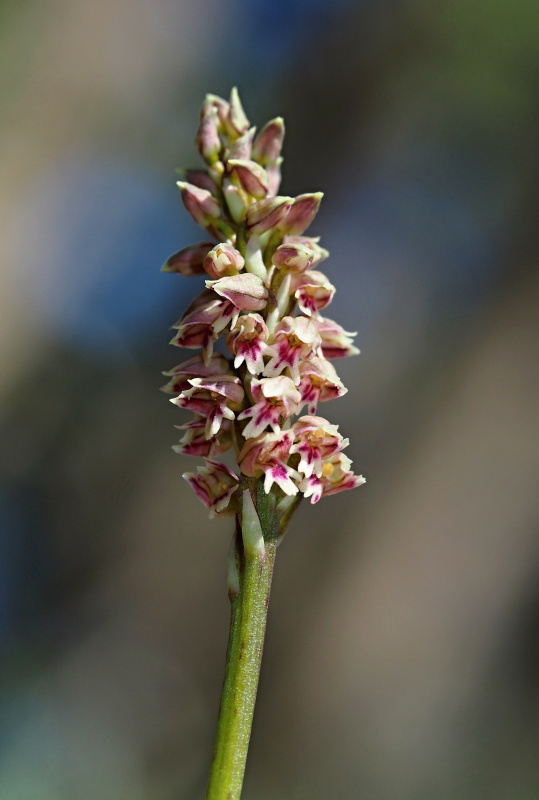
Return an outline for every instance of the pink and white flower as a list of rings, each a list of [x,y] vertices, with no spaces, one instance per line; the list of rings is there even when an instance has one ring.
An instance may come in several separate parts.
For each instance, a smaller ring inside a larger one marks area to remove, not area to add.
[[[322,496],[327,496],[358,487],[366,482],[363,476],[354,475],[350,468],[352,462],[347,456],[339,452],[324,462],[321,477],[314,474],[303,479],[299,487],[306,497],[311,497],[311,504],[317,503]]]
[[[298,487],[294,481],[301,481],[301,475],[287,464],[294,437],[290,430],[274,433],[267,432],[256,438],[247,441],[238,457],[238,461],[241,471],[249,477],[258,477],[264,473],[264,489],[267,494],[275,482],[287,495],[292,496],[298,493]]]
[[[221,332],[230,322],[234,323],[240,313],[237,307],[231,302],[225,298],[216,297],[211,290],[207,289],[195,298],[179,322],[172,327],[178,329],[170,344],[190,349],[201,347],[203,351],[203,359],[207,365],[210,361],[213,351],[213,344]]]
[[[235,411],[239,410],[245,394],[239,378],[231,375],[221,375],[204,378],[189,379],[190,388],[185,390],[176,398],[172,398],[171,402],[198,415],[206,418],[205,429],[206,438],[214,437],[220,429],[223,419],[235,420]]]
[[[323,418],[311,415],[305,415],[298,419],[292,427],[295,437],[295,441],[291,448],[290,453],[300,455],[298,470],[308,478],[314,473],[317,477],[321,477],[323,473],[323,462],[346,447],[349,443],[348,439],[344,439],[338,432],[338,426],[332,424]]]
[[[199,354],[183,362],[170,370],[163,373],[165,376],[170,377],[169,382],[160,389],[168,394],[178,394],[185,389],[190,388],[188,381],[189,378],[214,376],[227,374],[230,370],[230,363],[224,356],[219,353],[213,353],[207,365]]]
[[[236,323],[231,329],[226,339],[228,347],[235,356],[234,365],[236,370],[244,361],[249,372],[254,375],[261,373],[264,369],[263,357],[267,348],[268,330],[263,317],[255,313],[240,315]]]
[[[353,355],[357,355],[360,351],[352,344],[353,338],[357,332],[346,332],[338,323],[326,318],[320,317],[315,320],[316,326],[321,338],[321,347],[324,357],[328,359],[336,359]]]
[[[325,402],[343,396],[348,391],[339,378],[333,365],[322,356],[315,355],[300,364],[299,370],[300,374],[300,382],[298,388],[301,394],[301,405],[307,404],[308,413],[315,414],[318,402]]]
[[[330,304],[336,291],[334,287],[323,273],[315,270],[308,270],[300,274],[293,277],[291,283],[291,289],[301,311],[308,316],[317,316],[318,312]]]
[[[276,376],[288,368],[295,385],[300,383],[299,366],[300,361],[308,358],[320,347],[321,339],[316,326],[309,317],[301,316],[297,317],[285,316],[276,326],[272,343],[267,352],[272,356],[264,371],[264,375],[271,377]]]
[[[216,435],[208,439],[205,432],[206,422],[202,417],[195,417],[189,422],[181,426],[175,426],[180,430],[186,431],[179,444],[172,447],[172,449],[179,454],[197,457],[205,457],[212,458],[217,454],[225,453],[232,445],[232,424],[230,420],[223,420],[220,428]]]
[[[233,515],[237,509],[230,502],[239,485],[239,479],[235,473],[224,464],[205,458],[203,466],[197,467],[197,473],[184,473],[182,477],[187,481],[197,496],[210,511],[210,517],[217,516],[226,516]]]
[[[291,379],[286,376],[280,376],[272,378],[253,379],[251,383],[251,391],[255,402],[253,406],[241,412],[238,416],[238,420],[251,419],[243,431],[244,438],[254,438],[260,435],[269,424],[275,433],[280,432],[280,423],[296,412],[301,396]]]

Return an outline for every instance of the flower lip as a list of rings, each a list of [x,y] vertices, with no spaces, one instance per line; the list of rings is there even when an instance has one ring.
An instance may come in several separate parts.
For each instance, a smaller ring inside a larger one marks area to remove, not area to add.
[[[273,344],[267,349],[271,357],[264,371],[264,375],[271,377],[278,375],[288,368],[293,381],[296,385],[300,383],[299,365],[301,360],[309,358],[319,346],[321,341],[317,328],[309,317],[303,316],[297,317],[285,316],[276,327]]]
[[[239,478],[233,471],[224,464],[205,457],[204,466],[197,466],[197,473],[184,473],[183,477],[189,484],[199,498],[208,508],[211,516],[229,515],[235,513],[235,508],[230,507],[230,502],[239,485]]]
[[[267,432],[255,438],[249,439],[244,446],[238,457],[238,462],[243,473],[250,477],[257,477],[264,474],[264,490],[268,494],[275,482],[287,496],[293,496],[299,492],[297,484],[302,480],[299,473],[287,464],[293,439],[291,431],[280,431],[271,433]]]
[[[235,356],[234,365],[236,369],[245,361],[248,371],[254,375],[261,373],[264,369],[264,362],[263,357],[267,349],[268,329],[262,316],[255,313],[241,314],[227,337],[227,345]]]
[[[251,383],[251,391],[256,404],[238,414],[238,421],[250,420],[243,431],[244,438],[257,438],[269,425],[276,434],[280,431],[280,420],[290,417],[297,409],[301,396],[293,382],[289,377],[282,375],[272,378],[253,379]]]

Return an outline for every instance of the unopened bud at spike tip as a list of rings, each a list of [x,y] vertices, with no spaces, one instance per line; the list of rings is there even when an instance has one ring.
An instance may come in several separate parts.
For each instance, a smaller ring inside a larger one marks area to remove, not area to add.
[[[233,87],[231,91],[230,97],[229,112],[227,118],[229,132],[236,137],[241,135],[247,131],[250,126],[249,121],[244,111],[237,88]]]
[[[307,229],[317,214],[323,195],[322,191],[314,193],[307,193],[296,197],[287,215],[279,224],[279,229],[285,233],[291,235],[300,235]]]
[[[195,139],[196,144],[200,154],[204,160],[211,164],[218,160],[219,153],[221,148],[221,143],[218,130],[219,126],[219,120],[217,110],[214,105],[207,108],[203,108],[198,130]]]
[[[277,117],[266,124],[254,141],[252,151],[252,158],[259,162],[263,166],[273,166],[280,163],[280,157],[285,134],[284,121],[281,117]]]

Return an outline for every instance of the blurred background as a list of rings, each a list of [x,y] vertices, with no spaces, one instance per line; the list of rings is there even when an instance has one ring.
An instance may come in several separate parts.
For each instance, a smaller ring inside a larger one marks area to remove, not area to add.
[[[349,453],[367,486],[301,509],[279,553],[259,699],[244,793],[246,800],[461,800],[531,800],[539,797],[539,371],[537,361],[539,318],[539,5],[533,0],[452,0],[440,4],[419,0],[93,0],[0,1],[1,152],[0,225],[3,254],[0,277],[0,799],[10,800],[198,800],[204,793],[221,685],[228,625],[225,566],[231,523],[209,520],[180,476],[192,464],[172,452],[181,415],[158,390],[161,374],[185,355],[168,346],[169,328],[199,287],[198,281],[158,272],[167,255],[201,237],[178,200],[175,169],[199,164],[193,142],[199,106],[206,91],[226,95],[236,83],[253,125],[283,114],[287,125],[282,193],[323,190],[326,196],[312,231],[332,253],[326,269],[338,290],[330,316],[357,333],[362,355],[336,365],[350,393],[324,410],[351,441]]]

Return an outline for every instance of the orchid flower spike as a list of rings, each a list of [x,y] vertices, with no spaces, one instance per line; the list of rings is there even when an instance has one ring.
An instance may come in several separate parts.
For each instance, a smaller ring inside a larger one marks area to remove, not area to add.
[[[334,425],[317,415],[317,404],[342,396],[347,391],[330,360],[358,353],[351,334],[323,315],[337,290],[318,267],[329,255],[315,236],[303,235],[318,213],[322,197],[320,192],[304,193],[295,198],[278,195],[285,128],[282,118],[271,119],[256,136],[235,89],[228,100],[208,94],[202,106],[196,144],[204,163],[203,168],[184,171],[185,179],[178,184],[187,210],[213,239],[185,247],[166,260],[162,271],[186,276],[206,274],[206,289],[196,297],[175,326],[174,346],[201,349],[200,354],[169,371],[164,391],[174,395],[172,403],[193,413],[192,420],[180,426],[184,434],[176,452],[206,459],[205,466],[187,480],[212,513],[221,514],[234,495],[229,472],[217,473],[216,458],[234,445],[240,480],[261,480],[265,494],[274,494],[276,502],[307,495],[312,501],[361,484],[364,479],[354,476],[342,451],[348,443]],[[216,489],[215,474],[226,490]],[[220,353],[216,348],[219,339],[225,346]]]

